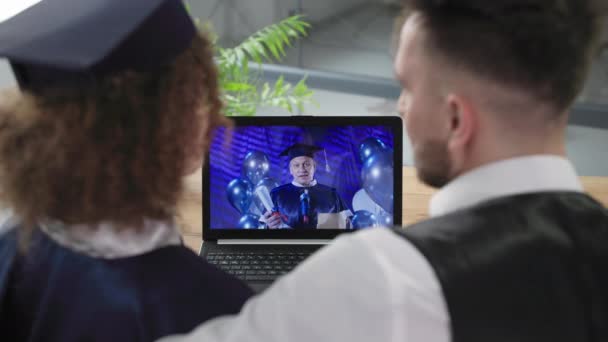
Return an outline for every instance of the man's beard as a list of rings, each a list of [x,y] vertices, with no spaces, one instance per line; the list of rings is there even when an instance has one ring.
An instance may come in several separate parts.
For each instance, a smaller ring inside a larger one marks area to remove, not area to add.
[[[415,158],[415,165],[418,177],[423,183],[435,188],[441,188],[451,181],[450,175],[451,165],[446,143],[436,140],[435,140],[422,143],[417,146],[414,152]]]

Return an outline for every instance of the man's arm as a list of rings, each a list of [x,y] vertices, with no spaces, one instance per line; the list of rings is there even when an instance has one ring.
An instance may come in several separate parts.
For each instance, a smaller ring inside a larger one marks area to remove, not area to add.
[[[333,245],[323,249],[302,264],[292,273],[282,278],[263,293],[246,304],[240,315],[217,319],[208,323],[186,338],[166,341],[221,341],[276,342],[347,341],[351,342],[364,341],[388,341],[392,330],[391,308],[386,307],[390,294],[387,290],[387,280],[361,245],[351,238],[340,238]]]
[[[249,301],[239,315],[220,318],[209,322],[189,335],[161,340],[165,342],[187,341],[247,342],[277,342],[396,341],[402,342],[415,341],[449,342],[447,314],[434,274],[422,257],[410,244],[394,237],[392,232],[383,230],[372,230],[339,238],[330,246],[326,247],[299,266],[295,271],[279,280],[265,292]],[[403,272],[392,271],[396,264],[404,268]]]

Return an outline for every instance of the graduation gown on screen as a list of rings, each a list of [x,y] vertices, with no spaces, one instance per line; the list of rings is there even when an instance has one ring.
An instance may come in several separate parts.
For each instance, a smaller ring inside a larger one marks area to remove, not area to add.
[[[323,213],[341,213],[349,216],[350,210],[334,188],[322,184],[318,184],[308,187],[300,187],[290,183],[277,187],[271,191],[271,198],[275,207],[280,213],[283,219],[283,223],[292,228],[301,229],[316,229],[318,222],[318,214]],[[310,203],[308,217],[308,222],[304,221],[301,205],[301,196],[307,189],[310,199]]]
[[[25,255],[18,251],[18,229],[13,229],[0,236],[0,329],[2,341],[40,341],[51,342],[102,341],[153,341],[163,336],[190,331],[202,322],[220,315],[237,313],[252,293],[246,285],[208,264],[190,250],[181,245],[162,247],[140,255],[114,259],[100,259],[76,252],[59,244],[45,233],[36,231],[30,240],[30,247]]]
[[[490,341],[553,342],[577,341],[581,342],[608,341],[608,209],[583,193],[555,192],[551,193],[536,193],[505,197],[489,201],[475,207],[436,218],[396,231],[419,249],[433,267],[441,285],[450,316],[452,342]]]

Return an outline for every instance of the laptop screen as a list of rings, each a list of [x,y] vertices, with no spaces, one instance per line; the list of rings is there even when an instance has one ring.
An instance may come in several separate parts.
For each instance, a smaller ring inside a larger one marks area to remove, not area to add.
[[[395,192],[395,166],[401,167],[400,160],[396,164],[394,146],[400,143],[401,137],[396,141],[396,133],[401,134],[401,128],[378,119],[374,122],[339,124],[334,121],[293,125],[279,124],[247,125],[238,124],[231,128],[219,127],[213,135],[207,162],[208,190],[208,222],[210,230],[351,230],[382,226],[394,226],[401,217],[395,218],[395,195],[400,196],[401,191]]]

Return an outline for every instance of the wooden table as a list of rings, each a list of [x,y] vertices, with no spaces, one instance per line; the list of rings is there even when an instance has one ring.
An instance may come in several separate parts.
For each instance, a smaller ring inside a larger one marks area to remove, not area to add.
[[[202,228],[202,196],[201,192],[202,186],[200,169],[199,171],[185,179],[185,186],[186,190],[182,199],[179,204],[179,212],[178,221],[181,227],[184,240],[187,246],[196,251],[200,248],[202,237],[201,226]],[[404,225],[408,225],[424,219],[428,217],[428,206],[430,198],[436,190],[421,183],[417,180],[415,169],[411,167],[404,167],[403,172],[403,221]],[[608,207],[608,177],[581,177],[581,182],[588,193]]]

